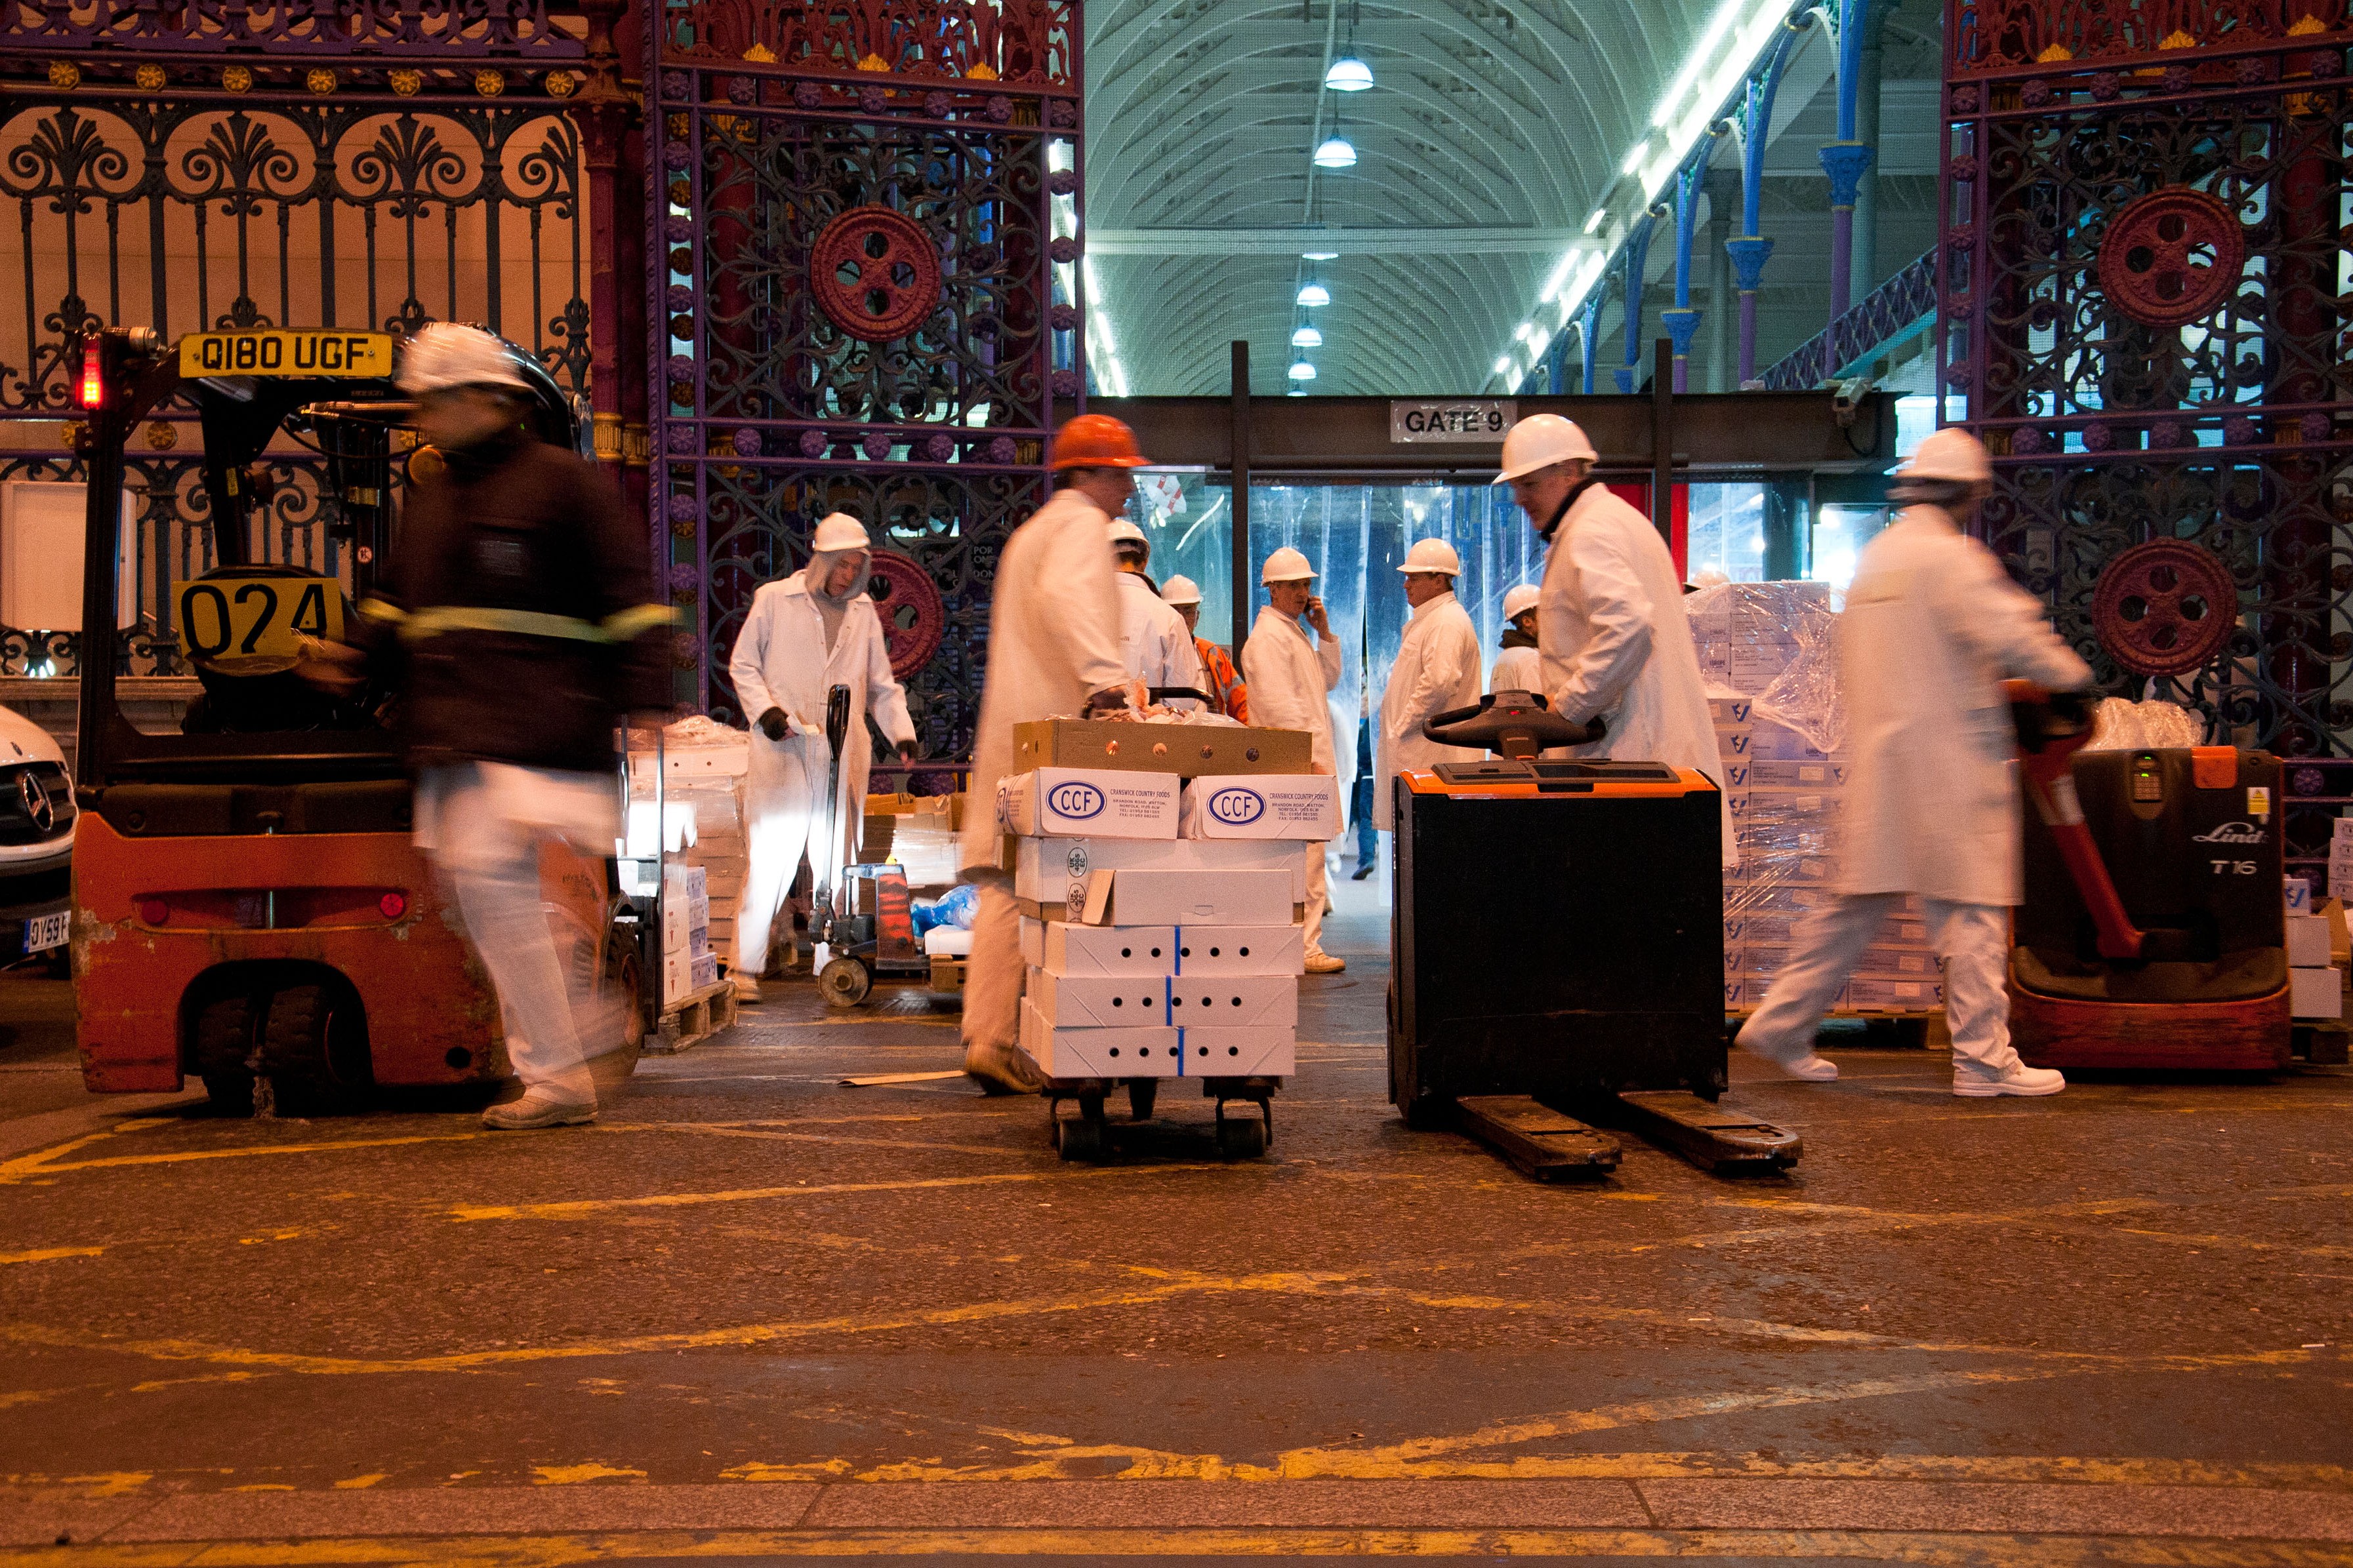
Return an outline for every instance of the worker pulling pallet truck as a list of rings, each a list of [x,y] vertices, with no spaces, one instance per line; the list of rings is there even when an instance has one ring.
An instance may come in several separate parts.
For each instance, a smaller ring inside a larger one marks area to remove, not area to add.
[[[1640,761],[1540,761],[1540,752],[1598,739],[1601,725],[1568,722],[1530,692],[1504,691],[1425,721],[1423,735],[1442,744],[1493,751],[1493,759],[1446,763],[1398,776],[1388,1051],[1392,1100],[1413,1128],[1451,1127],[1490,1145],[1533,1177],[1608,1173],[1623,1156],[1615,1131],[1630,1131],[1715,1171],[1786,1169],[1801,1152],[1796,1134],[1716,1104],[1729,1079],[1722,996],[1720,820],[1717,787],[1702,773]]]
[[[2007,682],[2031,810],[2026,816],[2024,901],[2017,911],[2009,972],[2014,1047],[2033,1067],[2275,1071],[2288,1067],[2293,1032],[2282,889],[2281,762],[2273,754],[2225,746],[2085,752],[2094,723],[2081,703],[2017,681]]]

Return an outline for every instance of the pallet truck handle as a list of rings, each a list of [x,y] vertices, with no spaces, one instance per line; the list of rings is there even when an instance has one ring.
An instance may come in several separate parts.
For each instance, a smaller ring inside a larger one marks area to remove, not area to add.
[[[1507,690],[1486,694],[1476,706],[1445,711],[1425,720],[1419,728],[1424,738],[1438,743],[1493,751],[1505,757],[1532,758],[1546,748],[1586,744],[1606,732],[1599,717],[1582,724],[1569,721],[1551,712],[1542,694]]]
[[[813,872],[812,937],[816,940],[830,941],[837,867],[833,861],[840,847],[840,784],[841,761],[850,722],[851,692],[846,684],[835,684],[828,693],[825,731],[829,751],[823,854],[812,853],[809,858]]]
[[[2107,960],[2138,960],[2144,955],[2147,936],[2131,921],[2084,819],[2072,776],[2072,759],[2092,739],[2093,726],[2087,706],[2078,693],[2052,694],[2025,680],[2009,680],[2003,685],[2021,742],[2021,771],[2032,801],[2094,921],[2099,953]]]

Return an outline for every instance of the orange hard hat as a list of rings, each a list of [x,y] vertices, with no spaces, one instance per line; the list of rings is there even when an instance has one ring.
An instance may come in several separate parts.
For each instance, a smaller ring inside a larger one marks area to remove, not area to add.
[[[1139,452],[1132,429],[1119,418],[1089,413],[1071,419],[1056,433],[1050,467],[1056,471],[1075,468],[1136,468],[1149,465],[1149,460]]]

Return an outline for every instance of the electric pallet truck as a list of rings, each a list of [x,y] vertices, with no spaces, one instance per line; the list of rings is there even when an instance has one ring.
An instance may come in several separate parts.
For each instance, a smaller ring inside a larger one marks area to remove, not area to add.
[[[2024,901],[2016,913],[2009,972],[2012,1043],[2030,1065],[2065,1068],[2282,1071],[2291,1060],[2292,1022],[2282,893],[2281,761],[2270,753],[2223,746],[2084,752],[2093,730],[2088,714],[2023,682],[2009,682],[2031,810],[2024,822]]]
[[[1594,740],[1600,726],[1569,723],[1528,692],[1501,692],[1425,721],[1422,734],[1439,743],[1494,751],[1494,759],[1441,763],[1398,777],[1388,1052],[1392,1100],[1413,1128],[1453,1128],[1488,1144],[1535,1178],[1609,1173],[1622,1157],[1615,1129],[1665,1145],[1709,1170],[1778,1170],[1801,1153],[1796,1134],[1716,1104],[1729,1079],[1723,1003],[1719,791],[1704,774],[1655,763],[1538,760],[1541,751]]]

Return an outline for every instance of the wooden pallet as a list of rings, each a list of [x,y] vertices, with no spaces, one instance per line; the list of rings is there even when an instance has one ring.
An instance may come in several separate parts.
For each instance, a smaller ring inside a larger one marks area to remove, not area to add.
[[[724,975],[716,983],[672,1001],[664,1010],[657,1031],[648,1037],[643,1048],[649,1054],[676,1054],[730,1027],[736,1021],[737,1005],[732,980]]]

